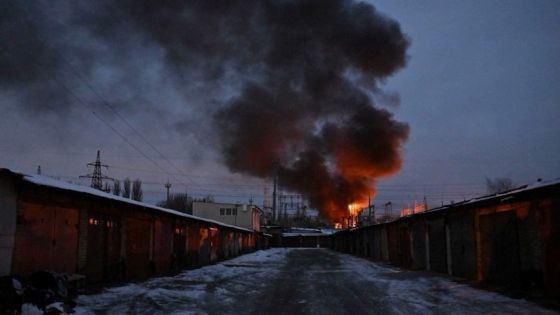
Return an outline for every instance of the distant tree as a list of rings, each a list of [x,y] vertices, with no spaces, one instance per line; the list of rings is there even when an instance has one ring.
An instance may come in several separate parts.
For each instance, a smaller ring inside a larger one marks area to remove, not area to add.
[[[192,200],[196,202],[213,203],[214,201],[214,197],[210,195],[207,195],[207,196],[199,198],[196,198]]]
[[[141,189],[142,184],[141,180],[137,179],[132,183],[132,199],[137,201],[141,201],[143,200],[143,196],[142,187]]]
[[[509,178],[497,178],[491,179],[486,177],[486,182],[487,192],[490,194],[494,194],[510,190],[514,188],[514,184],[512,180]]]
[[[114,180],[113,184],[113,188],[112,193],[117,196],[119,196],[121,192],[121,188],[120,181],[118,180]]]
[[[192,214],[192,206],[193,202],[202,202],[209,203],[214,202],[213,196],[209,195],[204,197],[198,198],[189,197],[187,193],[177,193],[175,194],[170,194],[169,200],[160,201],[157,205],[161,207],[175,210],[189,214]]]
[[[105,192],[110,193],[111,191],[111,187],[109,183],[107,182],[105,182],[102,190]]]
[[[192,205],[193,199],[185,193],[177,193],[175,194],[170,194],[169,200],[165,200],[158,203],[158,206],[166,208],[175,210],[186,213],[192,213]]]
[[[129,178],[125,178],[123,182],[123,188],[122,197],[126,198],[130,198],[131,194],[131,181]]]

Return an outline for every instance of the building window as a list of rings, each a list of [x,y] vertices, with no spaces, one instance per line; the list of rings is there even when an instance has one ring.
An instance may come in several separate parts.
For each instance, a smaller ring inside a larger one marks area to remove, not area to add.
[[[237,208],[233,208],[233,215],[235,215],[236,217],[237,213]]]
[[[223,217],[225,210],[224,208],[220,208],[220,215],[222,215]]]
[[[231,211],[232,213],[231,209],[232,210],[231,208],[227,208],[226,213],[228,214],[226,215],[231,215]]]

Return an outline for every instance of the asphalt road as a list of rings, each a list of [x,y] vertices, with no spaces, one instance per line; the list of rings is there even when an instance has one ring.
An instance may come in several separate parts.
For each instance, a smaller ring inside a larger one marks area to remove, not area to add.
[[[101,294],[82,296],[78,299],[77,314],[423,314],[558,314],[522,299],[514,299],[496,293],[474,288],[469,285],[435,273],[402,270],[324,249],[285,249],[279,248],[250,254],[199,269],[186,271],[176,276],[151,279],[145,282],[107,289]]]
[[[258,303],[247,303],[251,314],[386,314],[391,311],[384,303],[385,295],[374,285],[364,279],[351,269],[341,263],[340,255],[332,251],[311,249],[291,250],[287,255],[287,262],[276,279],[267,287],[257,299]]]

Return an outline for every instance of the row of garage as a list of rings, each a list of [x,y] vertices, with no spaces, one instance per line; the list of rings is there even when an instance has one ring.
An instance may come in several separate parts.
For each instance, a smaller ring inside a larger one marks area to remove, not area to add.
[[[88,187],[72,185],[39,176],[28,176],[0,169],[0,213],[3,217],[0,239],[0,275],[18,275],[25,276],[39,270],[48,270],[61,273],[85,275],[88,284],[142,279],[150,276],[170,274],[186,268],[206,265],[244,253],[268,247],[268,236],[262,233],[195,217],[190,215],[137,202],[103,193]]]
[[[495,286],[533,292],[540,295],[560,297],[560,224],[560,181],[548,183],[540,183],[508,192],[454,204],[401,218],[395,221],[339,232],[333,235],[331,246],[336,250],[353,254],[377,261],[386,262],[412,269],[434,271]]]

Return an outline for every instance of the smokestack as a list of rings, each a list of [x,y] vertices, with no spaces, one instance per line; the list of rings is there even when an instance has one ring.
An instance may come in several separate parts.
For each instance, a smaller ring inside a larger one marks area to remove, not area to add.
[[[272,208],[272,221],[275,222],[277,221],[277,196],[278,176],[276,164],[273,168],[273,181]]]

